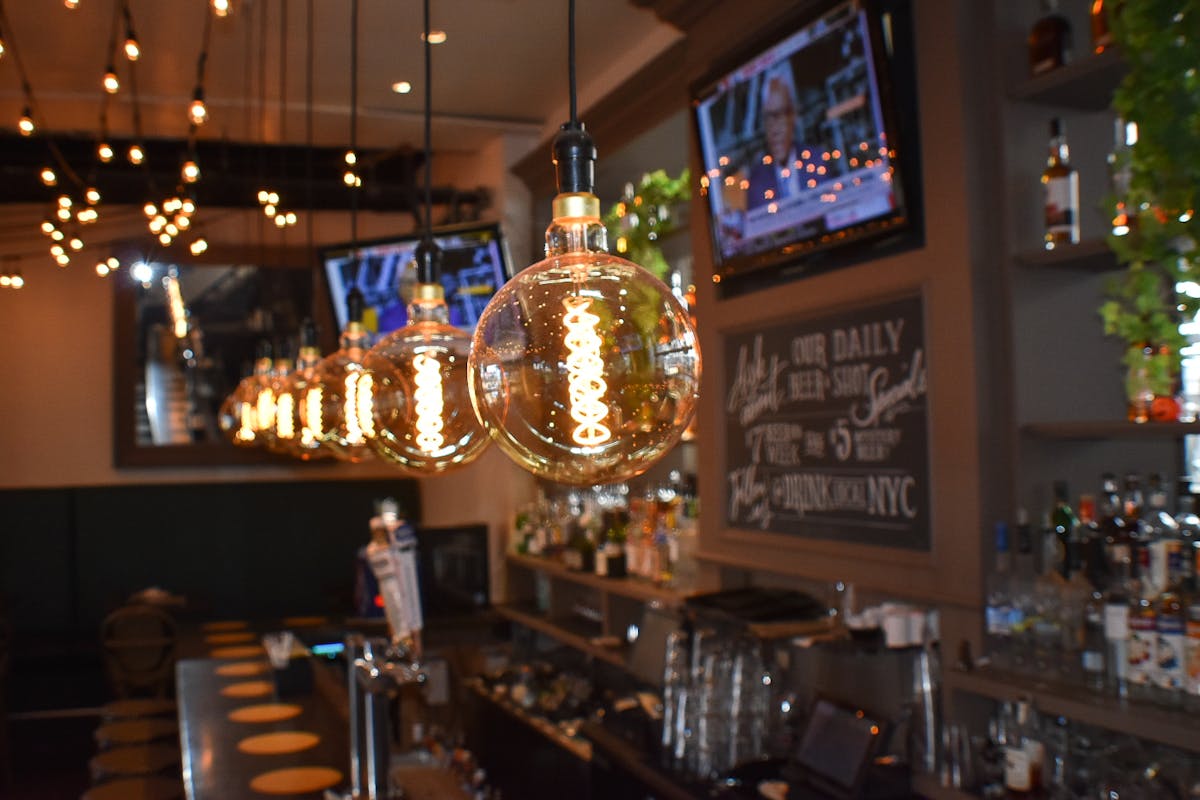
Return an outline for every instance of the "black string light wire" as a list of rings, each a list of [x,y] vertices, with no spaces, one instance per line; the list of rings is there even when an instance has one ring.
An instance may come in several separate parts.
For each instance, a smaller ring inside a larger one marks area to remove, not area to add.
[[[350,81],[350,153],[357,154],[358,90],[359,0],[351,0]],[[357,259],[358,237],[358,182],[357,170],[354,168],[355,182],[351,187],[351,230],[352,252]]]

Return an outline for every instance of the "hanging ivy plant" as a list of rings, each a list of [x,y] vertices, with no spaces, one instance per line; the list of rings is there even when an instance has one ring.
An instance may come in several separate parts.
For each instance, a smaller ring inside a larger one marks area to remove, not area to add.
[[[618,255],[640,265],[664,281],[671,269],[661,251],[660,238],[677,229],[679,205],[690,200],[689,171],[685,168],[677,178],[672,178],[662,169],[644,175],[635,190],[630,186],[622,200],[611,207],[602,219],[608,231],[610,245]]]
[[[1188,342],[1179,330],[1179,323],[1196,315],[1198,291],[1179,293],[1176,285],[1200,281],[1197,264],[1195,213],[1200,176],[1200,10],[1200,0],[1135,0],[1110,5],[1109,24],[1129,71],[1114,94],[1113,107],[1123,119],[1137,124],[1137,139],[1112,165],[1127,176],[1121,195],[1111,199],[1110,208],[1128,216],[1127,234],[1109,236],[1108,243],[1126,269],[1109,284],[1101,311],[1105,332],[1126,341],[1125,363],[1131,367],[1140,362],[1146,366],[1151,391],[1158,396],[1172,396],[1180,372],[1181,352]]]

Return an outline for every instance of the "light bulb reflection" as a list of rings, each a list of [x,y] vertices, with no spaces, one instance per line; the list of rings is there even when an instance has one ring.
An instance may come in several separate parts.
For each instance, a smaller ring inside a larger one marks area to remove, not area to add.
[[[279,439],[288,440],[295,438],[294,419],[294,400],[291,394],[287,392],[283,392],[278,395],[276,403],[276,413],[275,417],[276,423],[276,435]]]
[[[301,441],[306,447],[310,447],[320,441],[323,435],[322,424],[322,390],[320,386],[312,386],[305,393],[305,410],[304,423],[301,434]]]
[[[276,400],[274,392],[270,387],[262,387],[257,394],[255,407],[256,419],[256,431],[268,431],[275,426],[276,408]]]
[[[347,442],[352,445],[361,445],[374,435],[374,427],[372,411],[373,395],[373,380],[370,375],[362,372],[352,371],[346,374],[344,386],[345,390],[345,401],[344,408]]]

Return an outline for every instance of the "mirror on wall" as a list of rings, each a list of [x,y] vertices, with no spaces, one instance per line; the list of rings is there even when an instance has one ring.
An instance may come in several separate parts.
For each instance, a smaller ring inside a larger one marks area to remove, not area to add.
[[[114,331],[115,417],[114,459],[116,466],[199,465],[262,463],[277,460],[265,452],[234,447],[224,439],[217,420],[221,403],[251,369],[261,343],[269,343],[275,356],[294,357],[301,320],[313,314],[314,277],[302,258],[295,266],[260,266],[233,259],[228,263],[175,263],[165,260],[143,260],[112,277],[116,278]]]

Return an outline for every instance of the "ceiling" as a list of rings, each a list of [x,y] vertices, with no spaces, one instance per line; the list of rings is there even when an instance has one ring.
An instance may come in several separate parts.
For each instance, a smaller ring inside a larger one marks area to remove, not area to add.
[[[13,54],[22,58],[36,102],[35,114],[42,129],[56,135],[98,136],[102,107],[114,139],[134,136],[132,80],[135,76],[144,137],[182,139],[188,135],[187,108],[195,86],[205,24],[212,24],[205,85],[211,120],[198,131],[200,138],[247,142],[306,142],[308,64],[311,58],[313,138],[318,145],[345,146],[351,141],[351,0],[232,0],[233,13],[222,19],[211,14],[209,0],[127,0],[143,55],[134,66],[120,52],[126,25],[120,20],[121,0],[79,0],[72,10],[61,0],[22,0],[6,4],[3,34],[8,51],[0,62],[0,127],[13,129],[25,103]],[[567,0],[431,0],[432,28],[446,30],[449,39],[433,48],[434,151],[472,151],[502,132],[525,133],[537,142],[565,118],[567,107]],[[364,149],[422,144],[423,83],[422,4],[416,0],[359,0],[357,143]],[[676,40],[680,33],[626,0],[578,0],[577,25],[580,108],[599,98]],[[100,79],[111,60],[121,81],[121,90],[106,101]],[[414,90],[405,96],[391,91],[393,82],[410,80]],[[311,49],[309,43],[309,8],[313,13]],[[115,19],[116,53],[110,56]]]

